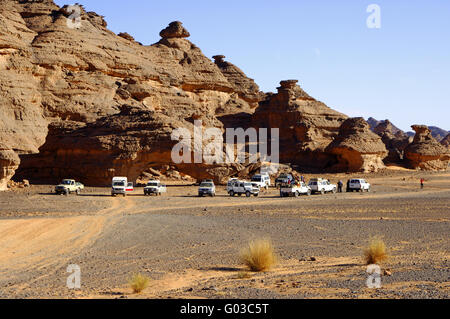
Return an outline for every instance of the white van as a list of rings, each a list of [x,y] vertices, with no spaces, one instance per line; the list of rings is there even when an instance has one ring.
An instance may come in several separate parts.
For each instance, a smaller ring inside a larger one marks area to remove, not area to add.
[[[261,189],[262,188],[268,189],[271,184],[270,176],[267,174],[257,174],[252,177],[251,182],[258,185]]]
[[[126,196],[127,192],[131,192],[134,191],[133,183],[132,182],[128,182],[127,177],[114,177],[112,180],[112,184],[111,195],[114,196],[120,194],[124,196]]]

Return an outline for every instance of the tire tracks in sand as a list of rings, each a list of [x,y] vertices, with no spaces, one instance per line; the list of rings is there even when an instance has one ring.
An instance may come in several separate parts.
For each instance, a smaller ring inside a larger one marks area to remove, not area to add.
[[[123,206],[118,198],[112,198],[112,203],[110,207],[104,209],[93,215],[85,216],[45,218],[9,219],[0,221],[0,278],[10,280],[17,279],[24,273],[31,273],[46,270],[47,274],[39,278],[35,278],[27,283],[23,283],[15,288],[24,289],[35,281],[53,274],[71,260],[84,249],[94,243],[101,235],[104,229],[111,226],[117,222],[123,214],[122,209],[128,211],[135,205],[133,200],[127,197]]]

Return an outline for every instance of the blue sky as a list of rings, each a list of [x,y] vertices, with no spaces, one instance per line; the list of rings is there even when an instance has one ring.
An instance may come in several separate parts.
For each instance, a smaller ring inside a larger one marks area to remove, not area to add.
[[[203,53],[209,57],[218,54],[225,54],[227,60],[237,65],[250,77],[254,79],[264,92],[275,91],[281,79],[298,79],[301,86],[311,95],[333,108],[350,116],[374,117],[378,119],[389,119],[403,130],[410,130],[410,124],[434,125],[450,131],[450,1],[446,0],[360,0],[286,0],[270,1],[260,0],[196,1],[112,0],[77,0],[88,10],[104,15],[110,29],[115,32],[128,32],[145,45],[159,41],[159,31],[175,20],[181,21],[191,34],[190,40],[202,49]],[[381,9],[381,29],[369,29],[365,23],[369,15],[366,10],[370,4],[377,4]],[[73,3],[56,0],[57,5]]]

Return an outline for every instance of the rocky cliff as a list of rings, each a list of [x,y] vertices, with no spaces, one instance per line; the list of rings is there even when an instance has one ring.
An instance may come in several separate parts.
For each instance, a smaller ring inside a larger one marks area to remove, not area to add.
[[[126,32],[116,34],[107,29],[107,24],[103,17],[93,12],[87,12],[81,7],[80,24],[74,24],[70,18],[72,12],[70,7],[59,7],[50,0],[31,1],[21,0],[0,0],[0,190],[5,189],[9,179],[28,179],[32,182],[54,183],[63,178],[75,178],[88,185],[108,185],[113,175],[124,175],[133,181],[143,172],[168,172],[176,177],[211,178],[221,182],[232,175],[237,176],[257,170],[259,165],[225,164],[177,164],[172,162],[171,151],[176,142],[171,139],[172,132],[181,127],[193,133],[195,120],[202,120],[204,127],[218,128],[223,134],[226,128],[280,128],[280,162],[288,164],[296,164],[302,171],[331,169],[372,171],[382,167],[380,162],[386,152],[379,144],[379,137],[368,134],[367,129],[359,120],[352,120],[341,126],[347,120],[347,116],[332,109],[310,96],[293,80],[282,81],[277,94],[261,92],[257,84],[221,54],[208,59],[195,44],[188,40],[190,33],[180,22],[174,21],[160,32],[161,40],[151,45],[142,45]]]
[[[384,160],[385,164],[393,163],[398,164],[402,164],[404,161],[404,153],[405,149],[413,140],[413,138],[408,136],[402,131],[395,127],[389,120],[385,120],[380,122],[373,130],[376,134],[380,136],[382,141],[385,145],[388,151],[388,156]]]
[[[0,116],[1,185],[18,169],[17,178],[28,176],[33,182],[45,179],[52,182],[64,177],[74,176],[89,184],[104,184],[111,174],[129,174],[131,180],[142,167],[168,162],[167,155],[173,145],[166,137],[174,127],[192,128],[193,118],[203,120],[205,126],[222,128],[223,124],[217,117],[235,114],[251,114],[261,94],[257,85],[236,68],[229,67],[221,68],[203,55],[200,49],[188,40],[189,33],[180,22],[173,22],[161,32],[161,40],[154,45],[144,46],[138,43],[130,36],[123,33],[119,36],[108,30],[102,17],[92,12],[81,11],[81,24],[79,28],[70,28],[67,23],[70,12],[67,7],[60,8],[51,1],[22,1],[0,0],[0,102],[2,106]],[[149,120],[144,123],[135,123],[137,114]],[[141,160],[148,160],[147,165],[138,164]],[[123,113],[124,106],[131,114]]]
[[[280,161],[286,163],[297,164],[304,168],[318,168],[323,169],[332,165],[335,161],[335,157],[324,152],[325,148],[329,145],[338,134],[340,126],[347,118],[347,116],[332,109],[308,95],[301,87],[297,85],[298,80],[287,80],[281,82],[277,94],[268,94],[256,110],[253,116],[252,123],[254,127],[269,127],[280,128]]]

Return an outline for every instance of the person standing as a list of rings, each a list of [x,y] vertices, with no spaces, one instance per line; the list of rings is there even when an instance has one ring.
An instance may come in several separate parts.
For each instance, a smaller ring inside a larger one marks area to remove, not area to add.
[[[425,188],[424,187],[424,183],[426,181],[422,178],[420,179],[421,189]]]
[[[338,192],[341,193],[342,193],[343,189],[343,184],[342,180],[339,180],[338,185]]]

